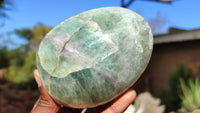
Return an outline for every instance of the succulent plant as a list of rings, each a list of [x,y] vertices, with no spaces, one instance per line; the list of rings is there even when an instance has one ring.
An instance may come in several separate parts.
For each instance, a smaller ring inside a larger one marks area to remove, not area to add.
[[[189,78],[188,83],[184,82],[184,80],[180,79],[180,83],[182,94],[181,92],[180,97],[182,101],[182,107],[186,109],[187,111],[191,112],[195,110],[195,109],[199,109],[200,107],[200,82],[199,78],[195,78],[197,79],[190,79]]]

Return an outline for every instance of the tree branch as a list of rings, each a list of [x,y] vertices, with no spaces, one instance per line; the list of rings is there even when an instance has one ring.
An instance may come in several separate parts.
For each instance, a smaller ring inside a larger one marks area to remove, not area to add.
[[[134,0],[129,0],[129,1],[126,5],[124,1],[125,0],[121,0],[121,6],[125,8],[129,7],[132,3]]]

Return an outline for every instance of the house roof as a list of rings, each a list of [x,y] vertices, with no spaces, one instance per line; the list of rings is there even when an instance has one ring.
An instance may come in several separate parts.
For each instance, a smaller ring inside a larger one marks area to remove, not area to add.
[[[189,41],[196,40],[200,40],[200,29],[195,29],[197,30],[184,31],[176,33],[170,34],[160,35],[154,36],[154,44],[160,44],[167,43],[180,42]]]

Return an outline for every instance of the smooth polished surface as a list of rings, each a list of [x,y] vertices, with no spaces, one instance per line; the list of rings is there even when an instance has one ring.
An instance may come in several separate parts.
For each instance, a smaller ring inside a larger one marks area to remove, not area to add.
[[[66,20],[51,30],[42,41],[37,52],[37,66],[44,86],[52,97],[59,102],[67,106],[75,108],[89,108],[104,104],[112,100],[121,94],[132,85],[133,85],[138,78],[142,74],[148,63],[151,55],[153,44],[153,39],[150,27],[144,19],[133,11],[124,8],[116,7],[109,7],[105,8],[101,8],[88,11],[85,12],[72,17]]]

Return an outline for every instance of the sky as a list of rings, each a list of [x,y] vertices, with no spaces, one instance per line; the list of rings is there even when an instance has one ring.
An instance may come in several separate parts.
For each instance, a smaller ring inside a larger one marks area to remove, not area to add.
[[[103,7],[120,6],[121,0],[13,0],[14,4],[12,10],[6,12],[10,19],[5,19],[4,26],[0,27],[0,31],[4,36],[8,32],[12,31],[16,29],[28,28],[32,28],[39,23],[52,27],[54,27],[63,21],[72,16],[91,9]],[[168,28],[173,27],[189,30],[196,29],[200,28],[200,0],[176,0],[171,4],[167,4],[156,2],[151,2],[147,0],[146,1],[142,0],[136,0],[127,8],[134,11],[138,13],[145,18],[148,22],[152,19],[160,17],[166,20],[165,24],[161,26],[161,32],[167,32]],[[22,40],[16,39],[20,42],[24,42]],[[130,0],[125,0],[128,1]]]

